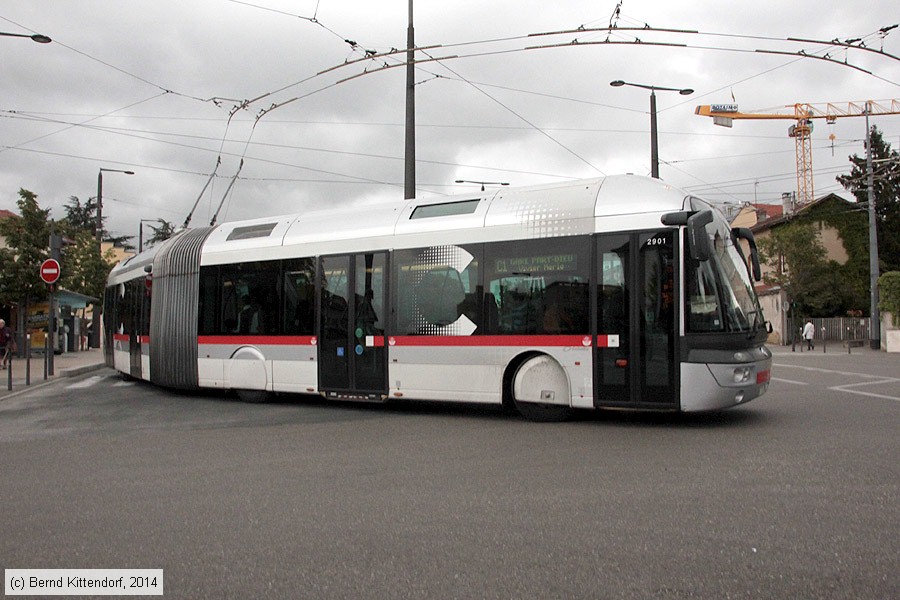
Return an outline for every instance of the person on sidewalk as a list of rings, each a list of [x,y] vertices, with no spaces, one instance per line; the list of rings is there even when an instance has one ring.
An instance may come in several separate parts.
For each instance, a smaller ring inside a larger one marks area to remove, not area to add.
[[[10,328],[6,326],[5,320],[0,319],[0,355],[2,355],[2,360],[0,360],[0,368],[5,370],[7,367],[7,363],[10,352],[15,352],[15,340],[13,332]]]
[[[815,327],[811,321],[807,321],[803,329],[802,335],[804,340],[806,340],[807,344],[807,349],[811,351],[814,347],[813,344],[813,340],[815,332]]]

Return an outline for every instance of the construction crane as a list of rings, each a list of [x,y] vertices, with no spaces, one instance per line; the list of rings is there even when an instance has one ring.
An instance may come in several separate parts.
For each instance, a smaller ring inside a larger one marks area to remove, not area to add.
[[[813,129],[813,119],[825,119],[827,123],[832,124],[839,118],[866,116],[900,114],[900,99],[887,100],[813,104],[803,103],[785,106],[784,109],[793,109],[793,112],[771,113],[739,112],[737,104],[717,104],[696,106],[695,114],[713,118],[716,125],[731,127],[734,119],[755,119],[759,120],[788,119],[796,121],[788,130],[788,137],[795,138],[798,205],[814,200],[814,192],[810,135]]]

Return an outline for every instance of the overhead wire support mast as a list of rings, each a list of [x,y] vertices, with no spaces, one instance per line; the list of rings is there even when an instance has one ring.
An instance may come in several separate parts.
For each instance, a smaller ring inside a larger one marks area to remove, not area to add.
[[[802,205],[814,200],[814,192],[811,143],[812,119],[823,119],[832,124],[837,118],[900,114],[900,99],[841,102],[837,103],[798,103],[784,108],[793,109],[792,113],[773,113],[739,112],[737,104],[717,104],[696,106],[695,115],[713,118],[716,125],[731,127],[733,120],[796,120],[795,124],[789,127],[787,136],[795,139],[798,204]]]

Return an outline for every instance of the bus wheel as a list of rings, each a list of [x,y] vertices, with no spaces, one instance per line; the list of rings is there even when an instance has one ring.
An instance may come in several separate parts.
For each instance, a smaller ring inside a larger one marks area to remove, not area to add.
[[[548,356],[539,354],[524,360],[517,368],[511,382],[511,394],[514,405],[518,412],[528,420],[538,422],[561,422],[571,417],[572,410],[568,404],[570,397],[568,379],[560,364]],[[564,402],[567,404],[558,404],[554,402]]]
[[[263,390],[258,390],[238,389],[236,391],[240,400],[247,403],[263,403],[269,401],[270,397],[269,393]]]

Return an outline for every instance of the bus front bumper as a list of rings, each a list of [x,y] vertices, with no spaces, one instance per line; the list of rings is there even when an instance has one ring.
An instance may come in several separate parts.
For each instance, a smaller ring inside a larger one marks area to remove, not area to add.
[[[718,410],[744,404],[766,393],[771,375],[771,354],[764,346],[752,351],[737,353],[739,358],[744,357],[749,360],[731,363],[689,363],[685,362],[681,364],[681,410],[685,412],[697,412]]]

